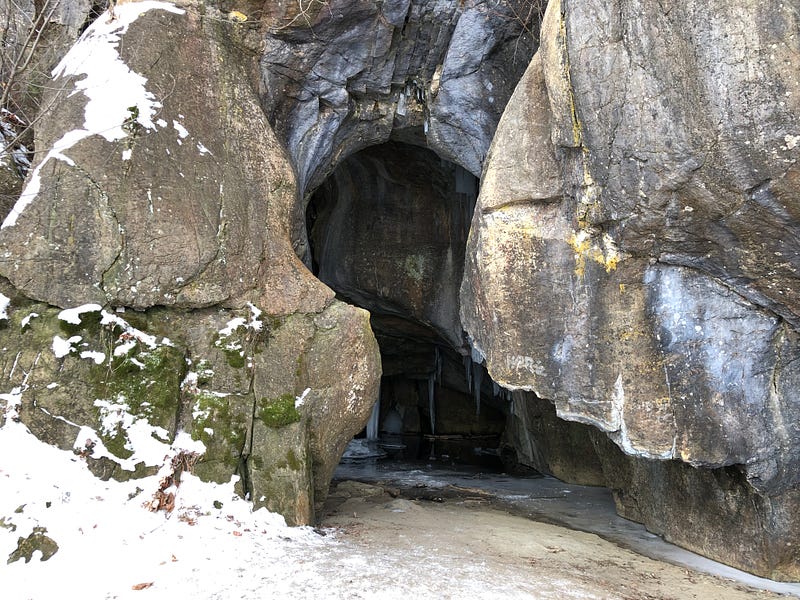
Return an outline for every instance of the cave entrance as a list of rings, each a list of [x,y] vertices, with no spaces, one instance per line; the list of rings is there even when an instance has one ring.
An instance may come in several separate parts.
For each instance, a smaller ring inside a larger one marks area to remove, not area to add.
[[[357,437],[370,442],[360,446],[408,459],[436,457],[463,463],[500,466],[498,450],[506,421],[507,395],[489,379],[484,366],[473,358],[460,324],[458,295],[463,271],[465,247],[478,191],[478,178],[422,146],[392,141],[362,150],[344,160],[310,197],[306,213],[309,255],[305,257],[317,277],[333,289],[341,299],[370,311],[372,327],[380,347],[383,369],[380,396],[367,429]]]

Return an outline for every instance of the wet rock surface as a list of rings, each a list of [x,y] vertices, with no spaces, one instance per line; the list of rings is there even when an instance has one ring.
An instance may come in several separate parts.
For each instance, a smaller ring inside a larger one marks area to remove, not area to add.
[[[414,129],[433,151],[479,176],[495,128],[507,100],[535,48],[535,33],[540,15],[535,2],[466,2],[404,0],[380,3],[369,0],[336,0],[314,3],[300,15],[290,2],[272,9],[266,19],[268,30],[261,68],[265,110],[278,135],[288,149],[296,167],[301,191],[314,190],[341,159],[363,148],[388,141],[395,131]]]
[[[409,320],[419,328],[428,327],[453,348],[463,347],[463,336],[458,311],[458,291],[463,272],[464,252],[474,202],[477,195],[477,180],[462,168],[441,159],[432,152],[412,145],[391,142],[358,153],[344,161],[329,180],[316,192],[309,207],[310,237],[315,274],[345,299],[377,315]],[[410,324],[408,337],[419,337]]]

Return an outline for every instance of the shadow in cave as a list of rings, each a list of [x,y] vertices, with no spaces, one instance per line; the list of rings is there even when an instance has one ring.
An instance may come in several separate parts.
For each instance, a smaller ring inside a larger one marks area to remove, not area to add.
[[[478,180],[472,174],[421,146],[393,141],[360,151],[344,160],[310,198],[306,213],[310,256],[305,257],[315,275],[346,301],[371,311],[371,324],[380,347],[383,372],[380,393],[369,424],[346,455],[385,455],[406,459],[432,459],[502,469],[499,450],[509,408],[509,394],[491,382],[479,356],[473,356],[460,324],[458,296],[463,272],[465,247],[478,190]]]

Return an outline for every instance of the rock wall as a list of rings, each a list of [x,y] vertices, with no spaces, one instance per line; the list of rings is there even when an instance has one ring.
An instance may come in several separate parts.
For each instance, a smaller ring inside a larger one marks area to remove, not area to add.
[[[262,103],[279,139],[286,147],[297,172],[301,194],[310,193],[326,179],[343,159],[359,150],[394,139],[420,145],[479,176],[501,112],[534,51],[539,14],[530,0],[513,0],[498,2],[435,0],[399,0],[388,2],[372,0],[334,0],[310,3],[301,13],[293,2],[275,3],[253,14],[262,14],[266,35],[261,67]],[[297,253],[310,265],[302,212],[297,215],[293,239]]]
[[[178,444],[182,431],[205,444],[205,456],[194,468],[203,477],[220,481],[239,474],[242,492],[296,523],[313,523],[315,502],[323,502],[332,473],[349,439],[363,427],[378,391],[381,358],[365,311],[334,301],[332,292],[309,273],[291,249],[290,229],[299,199],[292,167],[264,115],[252,85],[253,59],[235,22],[195,6],[148,1],[124,4],[97,20],[57,66],[47,103],[53,107],[36,126],[38,157],[22,194],[0,229],[0,273],[4,278],[3,378],[9,389],[3,400],[41,439],[81,453],[101,476],[125,477],[153,472],[165,455],[146,454],[139,446]],[[139,434],[151,428],[156,437]]]
[[[368,146],[387,142],[394,129],[421,128],[431,150],[479,175],[500,114],[534,47],[533,24],[538,16],[526,2],[454,2],[447,0],[401,0],[390,2],[367,0],[334,0],[316,3],[300,15],[290,2],[273,7],[266,21],[269,27],[261,66],[266,110],[278,134],[285,143],[296,166],[301,190],[314,190],[342,158]],[[281,89],[283,94],[269,93]]]
[[[43,113],[35,128],[36,157],[25,186],[0,229],[0,274],[6,279],[8,378],[12,388],[5,399],[39,435],[66,448],[76,445],[102,476],[127,477],[131,466],[139,476],[155,466],[138,461],[127,428],[151,419],[164,443],[173,443],[182,429],[201,439],[208,451],[196,471],[217,481],[238,472],[245,492],[296,522],[309,522],[314,501],[320,502],[345,443],[362,427],[377,393],[381,360],[365,312],[338,303],[296,256],[311,260],[306,243],[304,195],[315,189],[349,153],[391,139],[432,148],[478,175],[501,112],[533,50],[535,13],[519,3],[340,0],[310,3],[243,1],[165,3],[143,0],[123,4],[96,20],[68,54],[68,44],[99,4],[73,3],[58,22],[73,28],[44,46],[56,67],[42,97]],[[461,341],[455,293],[461,273],[465,210],[451,253],[460,255],[441,267],[449,273],[443,309],[420,294],[419,319],[435,326],[455,345]],[[58,311],[82,306],[88,316],[66,326]],[[121,431],[105,431],[101,425],[109,409],[119,417]],[[97,456],[78,439],[86,426],[92,430]],[[153,393],[161,406],[156,412],[141,396]],[[156,391],[154,370],[169,375]],[[64,400],[80,388],[81,403]],[[417,276],[428,266],[408,264]]]
[[[620,512],[681,545],[765,576],[800,578],[797,538],[800,476],[798,178],[800,91],[797,21],[792,3],[687,2],[669,8],[654,0],[551,0],[539,35],[539,1],[395,0],[164,3],[145,0],[122,4],[96,21],[54,70],[35,130],[36,160],[18,199],[0,227],[0,369],[8,387],[0,397],[10,418],[20,418],[41,438],[77,451],[101,477],[140,476],[159,466],[136,446],[143,439],[161,453],[187,433],[207,449],[197,474],[220,482],[238,473],[242,491],[297,523],[310,522],[346,442],[363,427],[379,388],[380,358],[366,312],[344,304],[307,270],[313,259],[306,232],[306,207],[315,190],[340,204],[335,216],[356,231],[370,198],[392,190],[398,214],[407,200],[447,201],[453,195],[427,189],[426,177],[443,186],[453,169],[432,165],[433,153],[482,179],[458,300],[451,286],[461,270],[457,236],[365,285],[354,264],[368,263],[373,247],[322,234],[311,242],[335,248],[318,264],[322,277],[383,314],[384,336],[419,337],[421,344],[395,343],[389,366],[431,380],[442,340],[460,350],[462,324],[494,380],[514,392],[506,438],[521,463],[569,479],[612,486]],[[55,16],[52,42],[43,46],[43,59],[57,61],[91,9],[87,1]],[[425,203],[433,241],[437,227],[458,229],[456,211],[442,216]],[[415,168],[396,168],[380,154],[388,149]],[[467,384],[482,379],[483,367],[467,361]],[[387,294],[394,272],[403,280]],[[509,398],[491,391],[499,407]]]
[[[624,451],[630,477],[609,477],[640,503],[636,510],[621,502],[621,510],[679,543],[757,573],[778,578],[798,578],[798,553],[783,533],[797,529],[800,444],[798,388],[798,260],[797,126],[799,111],[797,64],[798,27],[791,5],[772,1],[749,6],[723,1],[666,7],[657,2],[582,2],[550,1],[541,32],[541,47],[516,90],[501,121],[488,158],[468,246],[461,300],[463,324],[486,359],[491,376],[505,387],[532,391],[554,403],[559,417],[598,427]],[[759,542],[758,558],[752,558],[735,528],[740,498],[753,499],[750,519],[769,534],[746,528]],[[672,509],[665,512],[660,488],[671,488]],[[700,513],[727,515],[721,520],[701,519]]]
[[[516,391],[513,395],[513,406],[504,437],[504,454],[512,456],[515,465],[528,466],[572,483],[608,486],[612,492],[618,514],[644,524],[648,530],[693,551],[748,571],[779,579],[797,580],[797,556],[793,549],[800,525],[794,513],[798,495],[797,488],[776,496],[764,496],[748,484],[740,465],[715,468],[696,468],[680,460],[652,460],[627,454],[596,427],[558,418],[553,403],[538,398],[530,392]]]

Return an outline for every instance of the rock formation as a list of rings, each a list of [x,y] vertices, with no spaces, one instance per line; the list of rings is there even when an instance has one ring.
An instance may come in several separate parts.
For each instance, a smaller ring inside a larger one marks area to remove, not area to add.
[[[775,0],[750,3],[564,0],[525,0],[257,0],[167,3],[147,1],[127,3],[97,20],[54,70],[35,132],[37,159],[0,232],[1,313],[5,316],[0,367],[9,389],[1,396],[38,436],[83,455],[99,476],[126,477],[150,472],[155,465],[135,452],[132,437],[145,430],[168,445],[187,432],[207,449],[195,472],[217,482],[239,474],[242,492],[297,523],[310,522],[347,441],[362,428],[378,395],[382,359],[385,395],[406,431],[434,433],[436,421],[456,432],[496,432],[503,417],[508,459],[569,480],[611,487],[621,514],[690,549],[764,576],[800,579],[800,348],[799,221],[800,91],[796,5]],[[472,421],[472,400],[494,411]],[[65,31],[77,32],[72,12]]]
[[[314,501],[324,499],[332,472],[348,440],[363,427],[376,395],[381,365],[365,311],[334,301],[332,292],[306,270],[291,248],[290,230],[297,197],[293,170],[263,114],[246,72],[249,57],[231,36],[232,23],[167,3],[140,2],[117,7],[114,19],[105,15],[94,23],[58,66],[47,103],[54,107],[35,127],[38,156],[21,196],[0,229],[0,272],[16,287],[4,290],[9,301],[2,370],[21,407],[20,416],[38,436],[66,448],[79,447],[104,477],[152,466],[146,458],[132,465],[133,430],[141,421],[158,428],[160,438],[170,443],[181,430],[206,443],[207,453],[196,472],[215,480],[240,474],[244,492],[296,523],[312,523]],[[87,451],[84,427],[94,429]]]
[[[791,6],[774,2],[745,8],[725,2],[665,8],[657,2],[603,3],[550,1],[541,34],[541,46],[507,108],[490,152],[468,247],[461,303],[464,324],[487,361],[491,376],[506,388],[527,390],[554,402],[559,418],[593,425],[615,442],[625,455],[603,445],[598,451],[607,483],[617,491],[619,511],[684,546],[774,578],[798,578],[798,489],[800,446],[798,387],[798,316],[797,157],[798,80],[796,66],[797,24]]]

